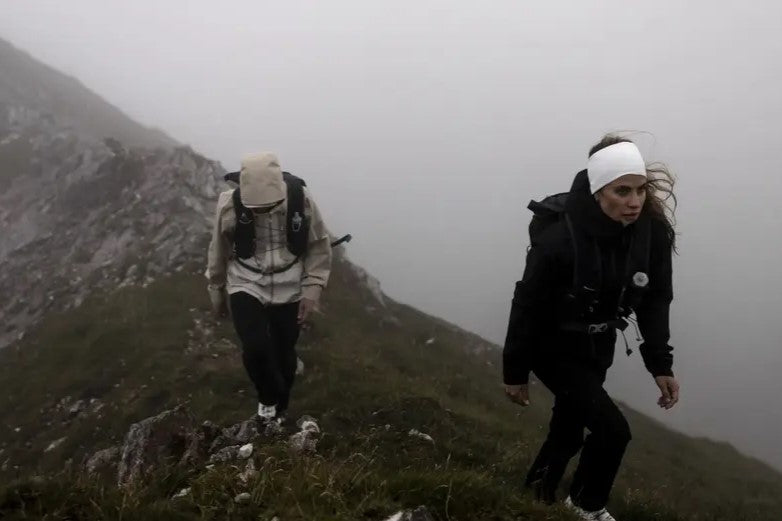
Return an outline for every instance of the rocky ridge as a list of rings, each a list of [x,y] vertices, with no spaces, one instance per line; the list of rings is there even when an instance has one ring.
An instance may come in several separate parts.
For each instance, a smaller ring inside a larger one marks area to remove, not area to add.
[[[0,348],[23,337],[26,330],[48,312],[65,310],[79,305],[90,292],[132,284],[147,284],[161,275],[180,270],[189,262],[201,262],[208,239],[214,200],[225,185],[221,178],[224,171],[218,163],[206,159],[187,147],[149,149],[128,147],[111,137],[98,142],[81,136],[61,125],[51,116],[26,107],[0,104],[0,228],[0,294],[13,296],[0,303]]]

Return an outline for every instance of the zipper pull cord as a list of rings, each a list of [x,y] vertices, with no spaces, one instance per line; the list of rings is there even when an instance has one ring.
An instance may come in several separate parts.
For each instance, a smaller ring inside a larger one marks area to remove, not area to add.
[[[629,346],[625,333],[622,329],[621,332],[626,348],[626,354],[628,357],[632,355],[633,351]]]

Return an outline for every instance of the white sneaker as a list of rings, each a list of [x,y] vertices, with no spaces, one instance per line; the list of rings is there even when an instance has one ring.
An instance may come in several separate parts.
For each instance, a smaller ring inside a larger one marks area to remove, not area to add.
[[[259,402],[258,407],[258,411],[257,413],[260,419],[267,422],[273,420],[276,415],[276,405],[272,405],[268,406],[263,404]]]
[[[597,511],[587,511],[574,504],[570,496],[568,496],[565,501],[565,505],[582,519],[585,521],[617,521],[605,508]]]

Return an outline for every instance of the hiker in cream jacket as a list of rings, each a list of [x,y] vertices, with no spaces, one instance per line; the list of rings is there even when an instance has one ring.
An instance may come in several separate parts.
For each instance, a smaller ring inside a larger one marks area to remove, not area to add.
[[[218,198],[206,272],[209,295],[215,313],[222,318],[230,314],[242,343],[244,366],[258,393],[258,415],[264,420],[276,419],[281,422],[287,407],[297,362],[295,347],[301,325],[317,306],[321,293],[329,279],[332,256],[329,235],[317,206],[307,188],[303,186],[304,214],[309,226],[305,252],[300,257],[290,251],[287,232],[288,189],[277,157],[271,153],[261,153],[243,159],[239,176],[241,206],[251,211],[249,222],[254,222],[254,245],[248,258],[238,258],[234,243],[237,221],[234,202],[234,190],[224,191]]]

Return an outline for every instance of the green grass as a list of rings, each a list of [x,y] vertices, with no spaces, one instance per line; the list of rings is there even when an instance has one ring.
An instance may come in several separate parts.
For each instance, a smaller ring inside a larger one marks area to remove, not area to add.
[[[293,457],[281,441],[262,448],[254,457],[261,474],[247,489],[254,497],[250,505],[234,505],[233,497],[244,489],[235,478],[237,470],[227,466],[208,473],[165,469],[142,489],[123,492],[77,473],[85,455],[120,442],[131,423],[184,401],[198,418],[226,424],[246,419],[254,409],[253,393],[242,368],[238,349],[223,339],[235,340],[229,323],[219,324],[213,336],[189,335],[195,319],[209,320],[204,280],[195,267],[144,288],[125,288],[109,295],[96,295],[77,309],[50,318],[22,343],[0,352],[0,463],[9,460],[0,482],[10,483],[0,493],[0,517],[63,519],[225,519],[379,519],[401,508],[425,504],[439,520],[571,519],[563,510],[535,504],[519,487],[524,473],[545,433],[551,401],[545,389],[533,385],[533,406],[524,410],[504,400],[500,383],[500,353],[494,349],[472,351],[488,343],[477,337],[406,306],[390,302],[384,310],[358,282],[346,263],[337,261],[323,311],[303,335],[299,350],[307,368],[294,389],[291,415],[309,414],[318,418],[324,433],[317,456]],[[738,454],[731,446],[674,433],[625,407],[634,435],[610,505],[621,520],[773,520],[782,506],[782,476],[761,463]],[[68,394],[74,398],[98,398],[106,404],[100,412],[72,418],[53,407]],[[414,428],[433,436],[433,445],[406,434]],[[171,496],[184,486],[192,487],[192,495],[172,502]],[[65,436],[67,441],[51,452],[43,452],[50,442]],[[402,326],[391,325],[383,316],[395,316]],[[188,341],[207,346],[188,351]]]

